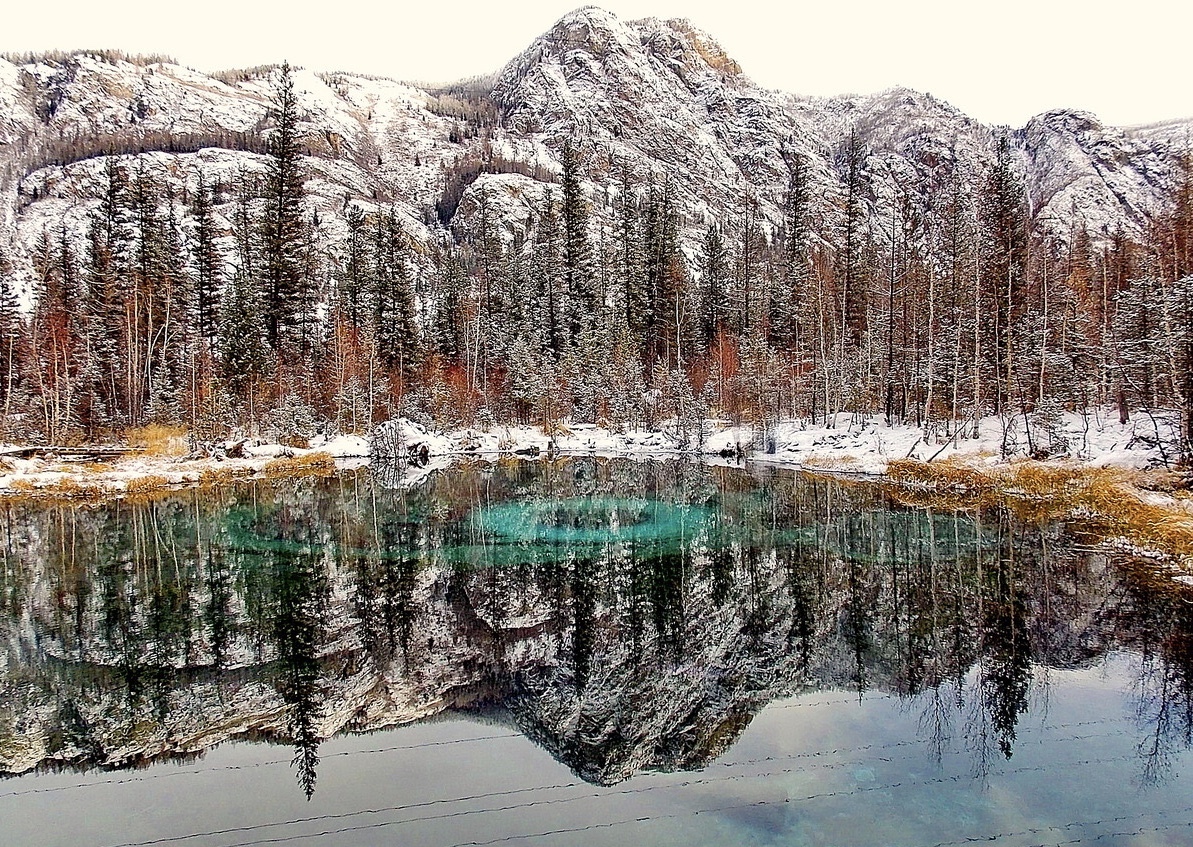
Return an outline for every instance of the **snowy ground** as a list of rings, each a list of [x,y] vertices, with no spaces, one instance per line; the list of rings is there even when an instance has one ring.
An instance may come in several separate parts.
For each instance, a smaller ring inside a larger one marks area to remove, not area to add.
[[[842,414],[830,425],[786,421],[768,430],[706,420],[701,436],[679,433],[673,422],[652,431],[613,432],[590,424],[572,424],[547,435],[539,427],[521,426],[436,432],[404,419],[389,424],[389,448],[416,454],[420,460],[392,481],[395,485],[412,485],[434,468],[445,467],[455,457],[537,456],[570,455],[661,457],[700,454],[708,460],[756,461],[785,466],[875,476],[884,474],[890,460],[938,461],[948,458],[976,465],[991,465],[1022,458],[1048,447],[1048,459],[1096,467],[1163,468],[1172,464],[1177,433],[1175,417],[1138,415],[1125,425],[1109,412],[1084,414],[1064,413],[1046,425],[1020,417],[983,419],[975,435],[972,423],[958,430],[939,427],[929,432],[911,425],[887,426],[880,416],[860,417]],[[280,458],[328,454],[340,467],[369,462],[371,441],[358,435],[313,440],[309,449],[288,448],[272,443],[247,444],[242,458],[139,456],[104,465],[63,463],[50,458],[28,459],[0,458],[0,494],[103,495],[270,475]]]
[[[447,433],[432,433],[406,420],[394,424],[406,446],[425,444],[429,456],[517,454],[673,456],[685,453],[760,461],[779,465],[875,475],[885,474],[889,460],[907,459],[926,461],[953,459],[985,465],[1031,457],[1080,463],[1094,467],[1163,468],[1173,464],[1179,431],[1175,417],[1140,415],[1123,425],[1110,413],[1062,414],[1045,426],[1018,416],[1008,418],[990,417],[983,419],[975,434],[972,422],[960,429],[935,426],[930,431],[911,425],[886,426],[881,416],[838,415],[831,424],[785,421],[768,430],[750,425],[734,426],[725,421],[705,421],[702,437],[679,433],[672,421],[653,431],[614,432],[589,424],[573,424],[550,436],[537,427],[494,427],[487,431],[468,429]]]

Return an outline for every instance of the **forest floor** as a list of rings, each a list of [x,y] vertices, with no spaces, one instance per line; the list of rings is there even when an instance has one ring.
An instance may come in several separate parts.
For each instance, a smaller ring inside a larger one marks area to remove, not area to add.
[[[405,420],[390,425],[404,451],[414,452],[419,459],[385,475],[385,484],[406,488],[456,460],[508,456],[625,456],[662,459],[699,454],[703,462],[764,464],[863,479],[881,484],[906,503],[947,508],[974,508],[1001,503],[1032,520],[1080,516],[1098,527],[1098,535],[1136,549],[1159,552],[1187,573],[1193,573],[1193,503],[1187,476],[1176,472],[1177,421],[1174,416],[1137,414],[1125,424],[1108,410],[1086,414],[1058,413],[1047,418],[987,417],[976,426],[922,428],[909,424],[887,426],[881,416],[840,415],[830,424],[787,421],[766,429],[706,420],[700,440],[669,422],[653,430],[615,432],[590,424],[560,425],[547,434],[539,427],[517,426],[435,432]],[[330,475],[340,468],[369,463],[370,441],[360,436],[315,437],[304,449],[260,440],[231,442],[200,452],[189,449],[184,433],[174,432],[114,461],[65,461],[51,451],[24,458],[0,448],[0,500],[35,498],[91,502],[113,498],[147,496],[177,488],[220,486],[240,481]]]

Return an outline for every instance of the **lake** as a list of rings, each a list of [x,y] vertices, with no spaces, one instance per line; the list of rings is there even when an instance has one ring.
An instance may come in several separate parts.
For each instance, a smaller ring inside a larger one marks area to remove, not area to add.
[[[1079,524],[1035,523],[1004,510],[959,512],[901,505],[879,486],[774,469],[615,459],[469,463],[407,479],[383,469],[346,471],[333,478],[267,482],[91,506],[14,501],[2,506],[4,650],[0,652],[0,784],[0,841],[6,845],[497,845],[962,845],[978,839],[1009,847],[1050,844],[1173,845],[1193,843],[1193,591],[1150,563],[1101,543]]]

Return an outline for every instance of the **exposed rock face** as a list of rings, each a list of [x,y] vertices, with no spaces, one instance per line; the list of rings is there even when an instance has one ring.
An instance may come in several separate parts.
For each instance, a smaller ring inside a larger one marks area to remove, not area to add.
[[[880,244],[888,228],[890,204],[908,195],[929,210],[954,162],[969,189],[977,186],[1002,130],[983,126],[929,95],[898,89],[861,97],[805,98],[758,88],[711,37],[682,20],[625,22],[595,6],[570,13],[487,81],[444,92],[350,74],[296,73],[296,86],[303,110],[311,212],[318,215],[320,237],[331,243],[343,235],[343,212],[349,201],[395,210],[416,242],[424,246],[448,236],[435,210],[447,172],[458,162],[496,155],[539,177],[559,171],[558,149],[568,137],[581,147],[596,227],[624,168],[638,184],[669,181],[691,246],[707,221],[734,221],[753,203],[771,229],[777,228],[791,161],[803,157],[811,182],[816,230],[830,238],[843,220],[840,151],[852,131],[865,146],[871,227]],[[78,55],[21,65],[0,60],[0,225],[11,240],[18,277],[28,289],[32,248],[42,232],[66,228],[82,240],[86,217],[97,202],[101,154],[121,138],[120,149],[158,151],[132,157],[164,179],[178,201],[195,188],[201,170],[208,182],[231,186],[241,172],[261,173],[260,138],[267,131],[272,80],[268,70],[209,76],[181,66]],[[1060,110],[1041,115],[1011,135],[1040,230],[1064,239],[1082,222],[1096,240],[1121,228],[1137,233],[1161,207],[1189,124],[1182,122],[1135,131],[1104,127],[1090,114]],[[458,234],[469,228],[482,204],[510,236],[525,231],[546,183],[529,175],[509,173],[474,176],[449,223]],[[485,130],[475,134],[460,115],[484,114]],[[231,194],[223,193],[220,208],[229,223]]]

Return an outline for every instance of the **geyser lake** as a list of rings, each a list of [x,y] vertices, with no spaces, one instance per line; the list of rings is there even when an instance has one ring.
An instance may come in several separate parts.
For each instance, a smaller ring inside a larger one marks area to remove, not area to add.
[[[1193,843],[1193,589],[1088,537],[1079,525],[1031,524],[1001,510],[971,513],[899,506],[882,488],[777,470],[629,460],[572,459],[456,466],[411,480],[362,468],[327,479],[262,483],[90,507],[14,501],[2,507],[4,652],[0,653],[0,773],[0,843],[7,845],[563,845],[932,845],[1172,845]]]

